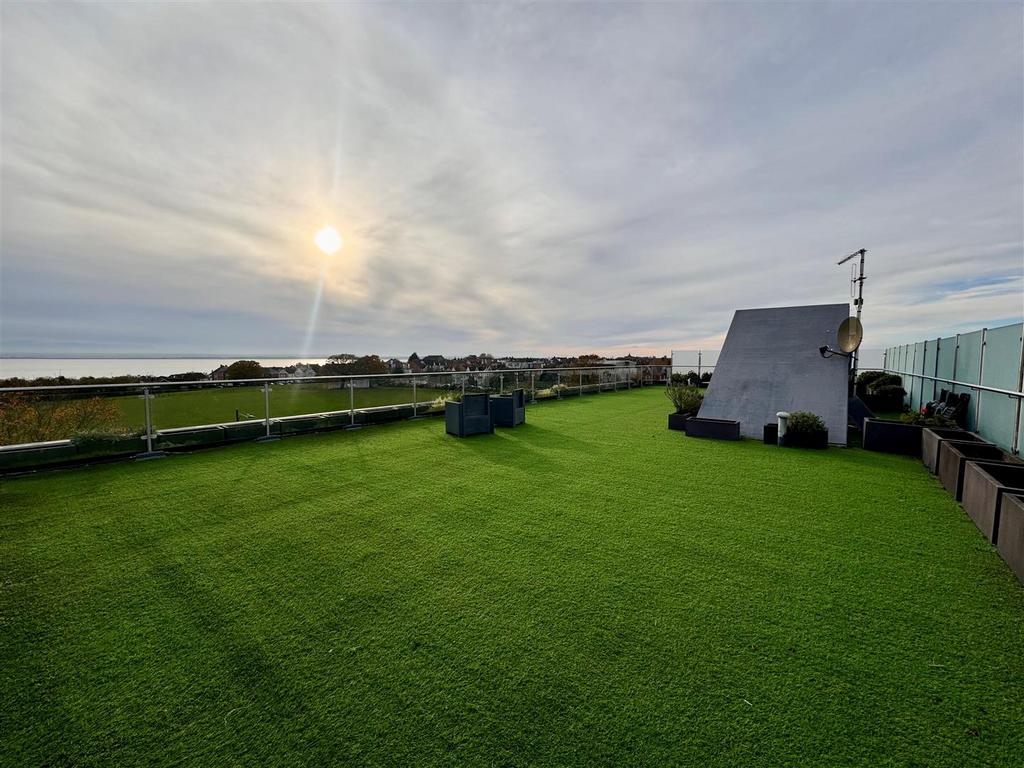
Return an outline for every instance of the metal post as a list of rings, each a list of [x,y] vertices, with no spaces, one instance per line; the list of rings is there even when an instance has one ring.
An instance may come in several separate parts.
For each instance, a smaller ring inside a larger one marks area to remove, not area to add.
[[[146,435],[147,453],[153,453],[152,438],[152,427],[151,408],[149,387],[144,389],[143,393],[145,409],[145,423]]]
[[[413,404],[413,418],[417,418],[417,397],[416,393],[417,383],[414,377],[412,380]]]
[[[263,386],[264,394],[265,416],[265,436],[270,439],[271,436],[270,413],[270,395],[269,382],[265,382]]]
[[[939,361],[941,353],[941,337],[936,339],[936,347],[934,369],[933,376],[937,378],[938,374]],[[933,390],[932,401],[934,402],[937,398],[938,382],[933,379]]]
[[[576,369],[578,370],[579,390],[579,397],[582,397],[583,391],[583,375],[581,369]]]
[[[1019,455],[1021,447],[1020,443],[1022,404],[1022,398],[1017,396],[1016,401],[1014,427],[1011,449],[1012,454]],[[1024,391],[1024,324],[1022,324],[1021,344],[1018,368],[1017,387],[1018,392]]]
[[[702,370],[702,351],[698,349],[698,361],[697,368],[698,382],[699,382]]]
[[[354,409],[354,380],[350,378],[349,381],[350,405],[350,426],[355,426]]]
[[[464,375],[462,378],[462,384],[461,389],[462,391],[462,395],[465,396],[466,392],[466,384],[467,376]]]
[[[503,387],[504,375],[500,373],[499,382],[499,395],[503,395]]]
[[[531,371],[531,403],[536,403],[535,373]]]
[[[913,395],[914,385],[916,378],[916,353],[917,351],[915,342],[913,352],[913,356],[910,370],[911,374],[910,379],[909,403],[912,408],[913,400]]]
[[[987,328],[982,329],[980,358],[979,365],[978,384],[983,385],[985,353],[987,344]],[[975,415],[974,426],[976,430],[980,428],[980,411],[983,392],[978,389],[976,400]]]
[[[151,395],[148,387],[143,390],[145,425],[146,451],[134,458],[141,460],[160,458],[166,455],[163,451],[154,451],[153,446],[153,428],[151,406]]]
[[[561,373],[556,371],[556,399],[561,399]]]

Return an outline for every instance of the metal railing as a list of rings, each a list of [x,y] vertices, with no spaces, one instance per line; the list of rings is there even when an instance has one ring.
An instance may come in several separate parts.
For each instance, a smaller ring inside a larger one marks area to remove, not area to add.
[[[473,391],[502,393],[510,389],[525,388],[530,402],[665,384],[672,370],[672,365],[617,365],[464,371],[308,376],[230,380],[166,381],[153,382],[1,387],[0,398],[17,394],[32,403],[63,403],[95,398],[140,396],[143,404],[139,429],[123,428],[124,433],[143,439],[144,455],[158,453],[157,439],[168,432],[249,426],[251,431],[262,423],[262,439],[274,439],[274,426],[283,421],[332,417],[330,428],[360,426],[360,415],[379,414],[397,419],[439,412],[443,401]],[[220,392],[262,389],[262,415],[252,398],[243,406],[236,401],[219,407],[226,418],[219,420],[186,417],[160,425],[159,395],[215,390]],[[275,409],[274,394],[286,387],[304,387],[329,394],[316,401],[331,400],[333,390],[348,390],[347,409],[305,409],[301,403]],[[357,404],[357,392],[373,391],[382,387],[397,391],[385,395],[383,403]],[[50,435],[30,441],[68,442],[77,435]],[[241,412],[250,411],[253,418],[238,419]],[[338,423],[347,416],[347,424]],[[0,448],[10,450],[10,443]],[[408,390],[407,398],[400,390]]]
[[[1003,395],[1015,400],[1015,411],[1010,449],[1012,455],[1019,455],[1021,447],[1020,441],[1021,435],[1021,423],[1024,400],[1024,391],[1011,390],[921,373],[902,371],[886,368],[885,372],[897,375],[940,384],[947,384],[953,387],[969,388],[974,391]],[[980,407],[980,398],[975,399],[975,418],[977,422],[977,412]]]

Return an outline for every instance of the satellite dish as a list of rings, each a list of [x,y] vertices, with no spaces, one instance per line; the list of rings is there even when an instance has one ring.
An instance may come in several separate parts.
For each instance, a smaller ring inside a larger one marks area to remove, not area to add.
[[[858,349],[863,339],[863,328],[859,318],[851,316],[844,320],[841,324],[837,333],[837,340],[840,350],[845,353],[851,353]]]

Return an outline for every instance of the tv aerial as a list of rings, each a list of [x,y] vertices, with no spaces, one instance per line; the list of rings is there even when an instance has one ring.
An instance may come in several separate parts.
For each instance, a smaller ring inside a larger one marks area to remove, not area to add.
[[[863,286],[865,279],[865,261],[866,249],[862,248],[844,257],[837,262],[838,267],[859,257],[859,263],[851,265],[851,295],[856,311],[856,315],[849,318],[842,323],[837,334],[838,351],[827,345],[819,348],[822,357],[830,357],[836,355],[852,358],[851,375],[856,376],[858,357],[857,351],[863,338],[863,328],[860,321],[863,305]]]

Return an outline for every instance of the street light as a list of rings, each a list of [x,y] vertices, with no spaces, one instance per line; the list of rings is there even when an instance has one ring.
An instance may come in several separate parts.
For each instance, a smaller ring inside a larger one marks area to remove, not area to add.
[[[330,256],[337,252],[342,246],[342,238],[336,229],[330,226],[325,226],[316,233],[314,240],[319,249],[326,255]]]

